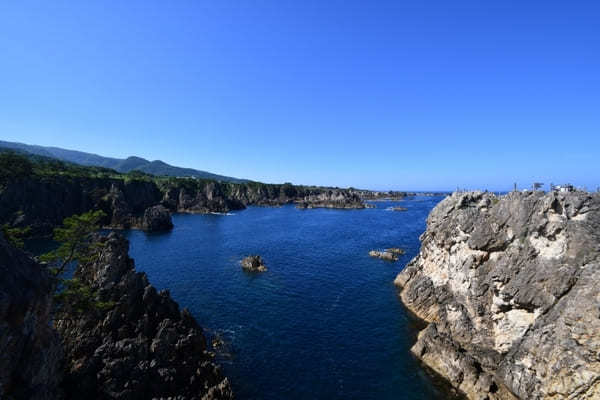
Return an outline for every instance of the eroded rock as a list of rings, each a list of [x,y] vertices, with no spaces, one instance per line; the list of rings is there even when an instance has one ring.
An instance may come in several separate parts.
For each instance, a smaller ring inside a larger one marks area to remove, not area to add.
[[[581,192],[544,194],[540,192],[514,193],[499,197],[486,193],[472,192],[452,195],[441,202],[430,214],[420,253],[396,278],[404,304],[418,316],[429,323],[412,349],[413,353],[471,399],[600,399],[600,285],[600,195]]]
[[[62,338],[67,360],[66,376],[64,386],[68,399],[150,399],[155,398],[198,399],[231,399],[233,395],[229,382],[222,374],[220,369],[211,359],[202,329],[186,309],[180,310],[178,304],[171,299],[168,291],[158,291],[149,283],[145,273],[135,272],[133,260],[128,256],[128,241],[118,234],[113,233],[97,240],[102,244],[97,262],[79,265],[74,276],[98,292],[99,300],[114,303],[114,307],[107,311],[86,313],[81,317],[59,314],[55,325]]]
[[[370,252],[369,250],[369,256],[380,259],[393,262],[398,260],[398,256],[393,252],[388,250],[384,251],[371,250]]]
[[[149,232],[153,232],[164,231],[172,229],[173,225],[170,211],[160,204],[156,206],[150,207],[145,210],[142,223],[142,229]]]
[[[318,192],[318,193],[307,195],[297,201],[297,208],[307,209],[308,208],[325,208],[348,209],[359,209],[370,208],[373,207],[363,202],[363,200],[356,194],[347,190],[332,189]]]
[[[8,244],[0,234],[0,399],[22,399],[47,400],[59,398],[59,384],[62,378],[61,368],[62,352],[58,336],[51,326],[52,284],[49,276],[44,267],[34,261],[21,251]]]
[[[263,272],[267,271],[267,268],[264,264],[264,262],[260,256],[256,255],[252,255],[244,258],[241,262],[242,268],[248,271],[253,272]]]

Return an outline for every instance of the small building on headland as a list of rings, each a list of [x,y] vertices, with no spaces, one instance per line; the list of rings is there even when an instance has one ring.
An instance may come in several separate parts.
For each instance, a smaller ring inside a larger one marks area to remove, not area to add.
[[[575,189],[574,185],[570,184],[564,184],[560,185],[551,185],[551,187],[552,191],[559,192],[573,192],[576,190]]]

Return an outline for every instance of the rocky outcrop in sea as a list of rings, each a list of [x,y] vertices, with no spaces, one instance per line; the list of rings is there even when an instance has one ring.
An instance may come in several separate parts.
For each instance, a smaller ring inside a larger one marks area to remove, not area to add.
[[[565,193],[517,192],[498,197],[490,193],[472,192],[455,194],[442,201],[429,215],[420,252],[396,278],[403,304],[429,324],[420,334],[411,352],[470,399],[600,399],[600,240],[600,195],[583,192]]]
[[[170,211],[160,204],[156,206],[152,206],[145,210],[142,223],[142,229],[149,232],[165,231],[173,228],[173,225]]]
[[[265,266],[264,262],[260,256],[256,255],[246,256],[240,263],[243,269],[252,272],[263,272],[267,271],[267,267]]]
[[[376,258],[382,259],[382,260],[394,262],[398,260],[398,255],[395,253],[387,250],[383,251],[382,251],[373,250],[369,251],[369,256]]]

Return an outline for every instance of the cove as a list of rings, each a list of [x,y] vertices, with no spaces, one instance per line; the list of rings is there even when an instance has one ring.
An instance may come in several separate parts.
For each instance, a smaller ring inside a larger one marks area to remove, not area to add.
[[[124,232],[130,243],[130,254],[135,260],[137,270],[146,272],[153,285],[159,289],[168,289],[175,300],[183,307],[187,307],[208,332],[221,335],[226,343],[218,359],[240,399],[445,399],[449,394],[439,388],[409,352],[417,331],[414,320],[402,306],[393,283],[395,276],[419,251],[419,235],[424,231],[427,215],[442,198],[418,196],[402,202],[372,202],[375,208],[362,210],[298,209],[290,205],[277,208],[252,207],[229,215],[198,215],[178,214],[173,216],[174,229],[168,233],[150,234],[133,230]],[[238,262],[248,254],[261,254],[269,270],[261,274],[245,273]],[[406,251],[395,264],[369,257],[368,250],[399,247]],[[390,211],[389,206],[405,206],[406,211]]]

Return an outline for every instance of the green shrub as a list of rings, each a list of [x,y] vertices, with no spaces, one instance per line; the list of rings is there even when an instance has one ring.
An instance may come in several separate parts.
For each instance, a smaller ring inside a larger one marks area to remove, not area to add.
[[[1,228],[2,231],[6,240],[15,247],[22,249],[24,246],[24,239],[28,237],[31,231],[30,227],[18,228],[20,227],[12,227],[8,224],[4,224]]]

